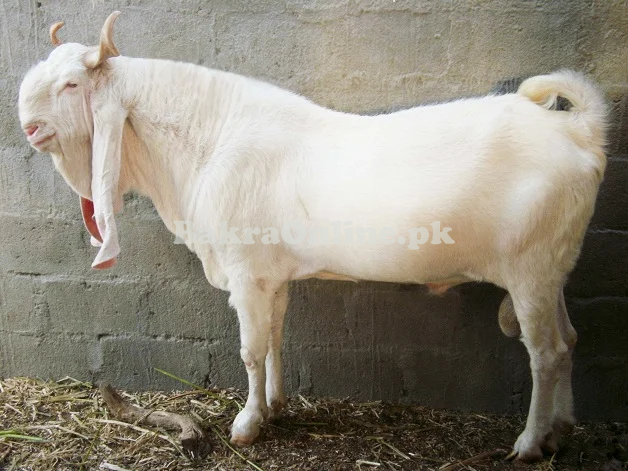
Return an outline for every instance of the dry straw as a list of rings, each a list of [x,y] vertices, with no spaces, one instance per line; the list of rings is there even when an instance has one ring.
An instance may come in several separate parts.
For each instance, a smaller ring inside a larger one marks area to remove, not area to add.
[[[374,402],[360,403],[347,400],[323,399],[298,395],[292,398],[282,419],[277,423],[264,426],[261,437],[254,446],[242,450],[231,446],[228,440],[230,423],[243,405],[243,393],[232,390],[202,388],[166,372],[161,372],[191,387],[189,391],[165,393],[159,392],[119,393],[128,404],[140,407],[149,415],[155,411],[166,411],[195,419],[205,430],[207,448],[205,456],[190,456],[181,445],[178,432],[143,424],[142,418],[129,422],[117,419],[106,407],[98,390],[92,384],[68,378],[53,382],[24,378],[0,380],[0,470],[111,470],[253,470],[407,470],[430,469],[447,471],[524,469],[522,465],[505,462],[503,457],[523,426],[521,417],[497,417],[485,415],[439,411],[414,406]],[[628,441],[625,424],[596,424],[577,427],[565,452],[525,470],[626,469],[626,452]]]

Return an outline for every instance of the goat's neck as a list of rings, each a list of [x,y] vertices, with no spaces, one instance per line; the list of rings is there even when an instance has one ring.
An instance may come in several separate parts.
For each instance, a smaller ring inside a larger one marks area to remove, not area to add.
[[[151,60],[124,58],[125,98],[130,105],[129,116],[125,125],[120,185],[122,190],[133,189],[149,197],[167,226],[171,229],[173,221],[185,219],[194,198],[194,193],[201,170],[215,153],[217,145],[228,137],[228,120],[235,102],[237,107],[239,87],[244,78],[188,64]]]
[[[130,121],[125,121],[120,180],[119,185],[122,193],[132,190],[150,198],[159,214],[170,229],[172,221],[183,219],[181,208],[172,204],[179,200],[175,198],[177,185],[176,181],[172,177],[172,173],[167,161],[157,158],[150,153],[136,132]]]

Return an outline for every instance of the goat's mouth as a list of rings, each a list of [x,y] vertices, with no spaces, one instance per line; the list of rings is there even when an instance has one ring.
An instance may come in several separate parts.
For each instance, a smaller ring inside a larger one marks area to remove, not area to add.
[[[44,149],[52,140],[56,134],[55,132],[52,132],[42,136],[38,136],[31,140],[29,138],[31,146],[40,151]]]

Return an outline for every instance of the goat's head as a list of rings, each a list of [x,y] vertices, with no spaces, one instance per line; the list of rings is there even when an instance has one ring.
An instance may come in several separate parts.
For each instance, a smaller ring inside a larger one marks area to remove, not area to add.
[[[22,127],[31,146],[41,152],[51,152],[56,168],[75,192],[80,195],[82,212],[87,228],[96,241],[92,240],[95,245],[103,245],[92,267],[107,268],[113,264],[119,251],[113,212],[121,208],[122,200],[118,186],[122,132],[126,115],[119,101],[111,98],[111,88],[106,85],[111,80],[109,58],[120,55],[112,40],[114,22],[120,12],[114,12],[107,18],[101,32],[100,45],[90,47],[75,43],[61,44],[56,32],[64,23],[57,23],[50,28],[51,41],[56,47],[45,61],[40,62],[27,73],[21,85],[19,95],[19,115]]]

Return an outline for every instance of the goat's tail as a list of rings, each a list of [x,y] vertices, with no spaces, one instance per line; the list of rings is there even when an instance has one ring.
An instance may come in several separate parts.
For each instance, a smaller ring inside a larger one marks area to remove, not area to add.
[[[573,129],[579,137],[579,144],[603,156],[603,149],[606,143],[606,133],[608,118],[608,109],[602,92],[596,85],[582,74],[569,70],[562,70],[551,74],[532,77],[524,81],[518,89],[517,93],[528,98],[535,103],[547,109],[555,109],[559,96],[571,102],[569,114]]]

